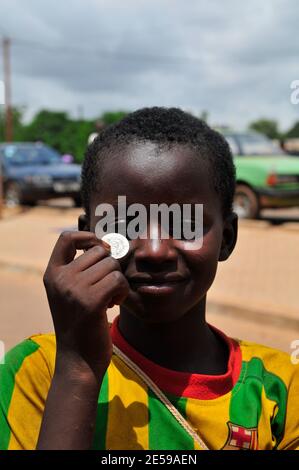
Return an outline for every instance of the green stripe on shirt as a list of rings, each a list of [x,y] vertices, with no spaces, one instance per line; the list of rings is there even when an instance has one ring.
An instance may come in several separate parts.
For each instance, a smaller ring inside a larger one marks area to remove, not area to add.
[[[156,396],[149,388],[149,450],[194,450],[194,444],[193,440],[164,405]],[[182,398],[178,399],[180,412],[185,412],[187,399]],[[174,404],[178,405],[175,401],[174,396],[170,399]]]
[[[264,369],[263,362],[258,358],[253,358],[248,362],[243,362],[240,376],[238,382],[232,391],[232,395],[230,403],[230,421],[234,424],[248,428],[256,428],[258,425],[261,413],[261,400],[263,385],[263,379]]]
[[[277,403],[278,410],[276,415],[271,423],[271,427],[273,435],[275,436],[277,441],[276,446],[280,443],[283,437],[285,424],[286,415],[286,411],[288,391],[286,386],[282,379],[275,374],[265,370],[264,377],[264,385],[265,391],[267,398]]]
[[[106,450],[106,437],[108,417],[109,402],[108,387],[109,386],[108,381],[108,373],[106,370],[103,380],[100,391],[97,409],[96,426],[94,438],[92,448],[94,450]]]
[[[263,386],[267,398],[277,403],[278,410],[276,415],[271,422],[271,426],[272,432],[277,441],[276,446],[281,441],[283,436],[286,413],[287,395],[288,393],[287,388],[282,379],[267,370],[260,358],[254,357],[248,362],[243,362],[241,375],[238,383],[234,388],[230,405],[230,418],[231,422],[248,428],[258,427],[261,411],[261,397]]]
[[[15,383],[15,376],[20,370],[25,359],[39,349],[39,345],[30,339],[27,339],[9,351],[6,355],[4,364],[0,364],[0,449],[5,450],[8,448],[11,430],[7,418]]]

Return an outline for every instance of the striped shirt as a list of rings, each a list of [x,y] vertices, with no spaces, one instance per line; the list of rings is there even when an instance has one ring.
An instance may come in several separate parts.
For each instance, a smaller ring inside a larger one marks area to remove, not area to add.
[[[229,338],[217,330],[213,329],[227,344],[230,353],[226,374],[213,376],[173,371],[157,365],[132,348],[120,334],[116,318],[111,329],[113,342],[153,380],[201,437],[210,449],[299,449],[299,367],[292,364],[288,354],[250,342]],[[93,448],[114,450],[191,450],[199,447],[175,419],[166,407],[131,369],[117,356],[113,354],[111,362],[106,372],[99,395]],[[35,449],[47,396],[54,370],[56,346],[54,334],[31,336],[6,354],[5,364],[0,365],[0,449]]]

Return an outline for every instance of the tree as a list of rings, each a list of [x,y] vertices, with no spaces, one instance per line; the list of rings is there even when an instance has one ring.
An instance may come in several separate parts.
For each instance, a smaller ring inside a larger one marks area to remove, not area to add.
[[[32,121],[25,129],[24,133],[26,141],[40,141],[54,148],[61,154],[72,154],[77,162],[82,162],[87,143],[88,135],[93,131],[93,121],[81,120],[74,120],[70,119],[67,113],[42,110],[34,117]]]
[[[58,151],[63,152],[63,145],[61,136],[65,128],[69,123],[67,113],[63,112],[54,112],[45,110],[41,110],[41,111],[37,113],[30,124],[26,127],[25,131],[26,141],[41,141],[57,149]]]
[[[101,117],[100,120],[102,120],[106,126],[107,125],[114,124],[120,120],[128,114],[128,112],[124,111],[116,111],[112,112],[104,112]]]
[[[13,140],[16,142],[20,141],[35,142],[40,141],[54,148],[61,154],[70,154],[74,156],[76,162],[82,162],[87,145],[88,137],[92,132],[96,131],[96,122],[100,121],[107,125],[115,123],[124,117],[127,113],[124,111],[106,112],[97,120],[83,120],[85,119],[75,120],[71,119],[66,112],[61,112],[46,110],[39,111],[28,125],[23,123],[23,108],[14,108],[13,113],[13,123],[14,131]],[[0,112],[0,142],[5,140],[5,117],[4,112]]]
[[[287,138],[299,138],[299,121],[297,121],[285,134],[284,137]]]
[[[16,141],[22,141],[24,138],[24,127],[22,123],[24,108],[19,108],[15,107],[12,109],[13,131],[13,140]],[[3,108],[3,112],[1,109],[0,114],[0,142],[5,141],[5,112]]]
[[[281,134],[278,128],[278,124],[277,121],[264,118],[257,120],[249,124],[249,129],[260,133],[265,135],[266,136],[271,139],[280,139],[281,135]]]
[[[61,139],[59,151],[63,154],[70,154],[74,156],[76,162],[82,162],[87,145],[88,137],[93,130],[94,129],[94,125],[93,121],[83,120],[69,120],[69,121],[61,133],[60,139]]]

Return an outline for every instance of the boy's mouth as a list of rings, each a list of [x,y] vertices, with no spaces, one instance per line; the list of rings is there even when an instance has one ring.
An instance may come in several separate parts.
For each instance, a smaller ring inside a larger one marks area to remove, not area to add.
[[[173,293],[184,284],[187,280],[187,278],[180,275],[168,274],[170,275],[160,276],[149,275],[147,276],[143,275],[139,275],[133,276],[128,279],[130,285],[132,289],[139,292],[139,293],[157,295],[168,295]]]

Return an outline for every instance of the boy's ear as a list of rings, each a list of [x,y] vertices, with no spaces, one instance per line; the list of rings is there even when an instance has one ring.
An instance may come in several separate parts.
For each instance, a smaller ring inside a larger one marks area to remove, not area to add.
[[[87,219],[87,218],[86,214],[81,214],[78,218],[78,230],[81,231],[89,231],[90,229]]]
[[[219,257],[219,261],[224,261],[229,258],[230,255],[233,251],[236,244],[238,232],[238,218],[237,214],[233,212],[233,213],[228,216],[224,222],[223,235],[222,244]]]

